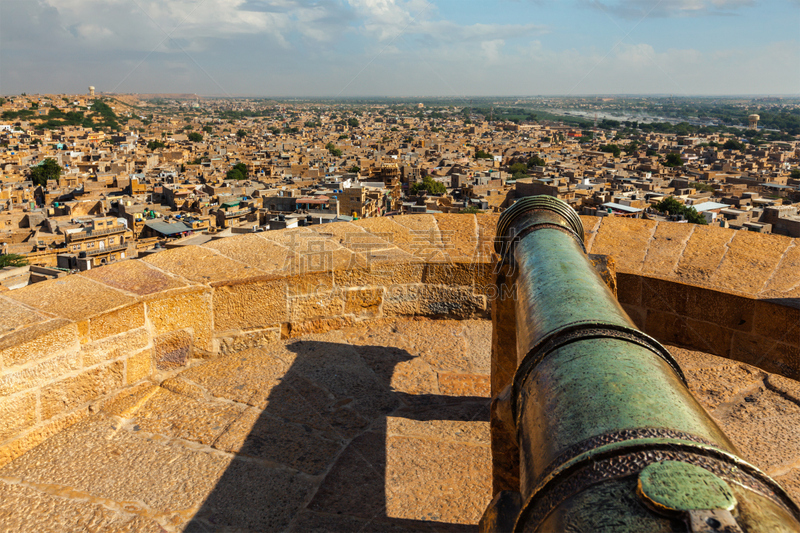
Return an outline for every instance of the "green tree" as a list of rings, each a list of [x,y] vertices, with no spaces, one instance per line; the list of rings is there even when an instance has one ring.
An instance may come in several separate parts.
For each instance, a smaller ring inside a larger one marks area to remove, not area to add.
[[[248,171],[247,166],[243,163],[236,163],[226,174],[226,179],[233,180],[242,180],[246,179],[248,175]]]
[[[524,163],[513,163],[509,168],[509,172],[513,174],[520,173],[527,173],[528,166]]]
[[[248,134],[247,131],[243,130],[244,129],[239,129],[236,133],[237,138],[241,139],[245,138]]]
[[[527,163],[528,168],[531,168],[535,166],[545,167],[547,165],[546,160],[545,160],[537,155],[535,155],[529,159]]]
[[[63,169],[58,164],[56,160],[52,158],[46,158],[41,164],[30,168],[30,176],[34,184],[37,185],[46,186],[48,179],[58,180]]]
[[[147,147],[150,150],[154,150],[166,147],[165,143],[157,140],[153,140],[153,141],[148,142]]]
[[[355,128],[359,126],[359,121],[355,118],[351,118],[347,120],[348,127],[349,126]]]
[[[4,268],[8,266],[15,267],[19,267],[27,265],[28,261],[26,257],[18,254],[5,254],[0,256],[0,268]]]
[[[744,151],[744,145],[740,142],[735,139],[728,139],[721,147],[725,150]]]
[[[514,163],[509,167],[509,171],[512,175],[513,179],[517,180],[522,179],[528,177],[527,172],[528,168],[527,164],[523,163]]]
[[[197,132],[192,132],[187,135],[189,141],[196,142],[200,142],[203,140],[203,136],[201,133]]]
[[[686,206],[673,197],[668,197],[655,205],[655,209],[663,213],[668,213],[671,215],[683,215],[688,222],[701,225],[706,225],[707,222],[704,216],[697,212],[695,208],[693,207]]]
[[[475,154],[475,158],[478,159],[493,159],[493,155],[481,149],[477,149]]]
[[[684,163],[682,159],[678,153],[671,153],[666,156],[666,159],[664,165],[668,167],[675,167],[682,166]]]
[[[800,179],[800,169],[793,169],[790,174],[790,177],[794,179]]]
[[[621,154],[621,149],[615,144],[611,144],[607,145],[601,145],[599,150],[605,153],[611,153],[615,158],[619,158]]]
[[[446,187],[442,183],[435,181],[429,176],[425,176],[422,182],[418,182],[413,184],[410,189],[410,194],[415,195],[424,190],[431,194],[437,195],[446,194]]]
[[[464,214],[476,214],[481,213],[481,210],[474,206],[470,206],[460,210],[459,213]]]
[[[355,165],[353,165],[349,170],[348,168],[348,172],[353,173],[357,173],[361,170],[359,166]]]
[[[332,142],[329,142],[325,147],[329,152],[329,153],[335,157],[339,157],[342,156],[342,151],[335,146]]]
[[[202,131],[207,133],[211,133],[213,132],[213,128],[211,126],[207,125],[205,126],[203,126]]]

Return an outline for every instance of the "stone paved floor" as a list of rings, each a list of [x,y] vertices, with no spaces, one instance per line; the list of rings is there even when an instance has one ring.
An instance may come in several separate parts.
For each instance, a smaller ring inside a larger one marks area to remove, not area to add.
[[[328,531],[403,532],[472,531],[490,498],[488,408],[488,379],[491,323],[487,321],[396,320],[305,337],[202,362],[159,384],[144,384],[98,408],[97,412],[0,469],[0,531]],[[783,482],[796,498],[800,495],[800,429],[800,384],[737,363],[699,353],[674,349],[699,400],[717,419],[747,457]]]

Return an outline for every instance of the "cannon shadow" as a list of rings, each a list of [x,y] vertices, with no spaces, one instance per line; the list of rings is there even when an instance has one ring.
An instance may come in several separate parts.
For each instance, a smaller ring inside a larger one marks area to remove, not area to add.
[[[288,371],[277,377],[263,400],[232,425],[243,424],[238,440],[233,426],[213,446],[237,454],[186,528],[190,532],[227,531],[385,531],[466,532],[478,529],[455,516],[464,506],[464,493],[458,485],[449,488],[458,502],[448,510],[448,502],[431,502],[442,494],[441,487],[431,487],[419,470],[425,468],[425,460],[413,450],[414,439],[392,438],[397,432],[430,433],[430,439],[438,438],[437,421],[489,422],[489,398],[474,396],[446,396],[435,394],[410,394],[394,390],[390,384],[397,365],[416,358],[403,349],[385,346],[357,346],[352,344],[299,340],[284,347],[284,352],[272,356],[268,350],[242,352],[242,360],[255,357],[264,365],[274,364],[276,358],[288,363]],[[464,469],[476,466],[434,457],[432,461],[445,470],[445,483],[458,484],[464,477]],[[447,468],[461,469],[461,474],[448,474]],[[237,376],[245,387],[248,375]],[[481,508],[489,502],[480,501],[476,504]]]

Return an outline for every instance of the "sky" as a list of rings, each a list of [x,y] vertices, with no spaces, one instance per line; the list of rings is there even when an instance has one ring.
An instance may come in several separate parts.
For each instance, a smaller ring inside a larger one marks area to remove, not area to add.
[[[800,95],[800,0],[191,0],[0,0],[0,94],[85,93],[89,85],[108,93],[192,93],[209,96],[330,97],[371,96],[442,96],[447,97],[627,94],[714,95]]]

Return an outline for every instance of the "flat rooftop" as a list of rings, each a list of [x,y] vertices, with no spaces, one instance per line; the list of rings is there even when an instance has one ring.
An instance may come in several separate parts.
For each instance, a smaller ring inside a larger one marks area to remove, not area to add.
[[[381,319],[342,329],[280,341],[193,364],[159,383],[144,382],[103,403],[93,414],[47,440],[0,469],[0,523],[12,531],[241,531],[343,531],[402,532],[477,531],[477,523],[491,496],[491,461],[489,443],[489,376],[491,321],[403,319]],[[800,383],[743,364],[704,353],[669,347],[687,375],[692,392],[749,460],[780,481],[796,500],[800,500]]]

